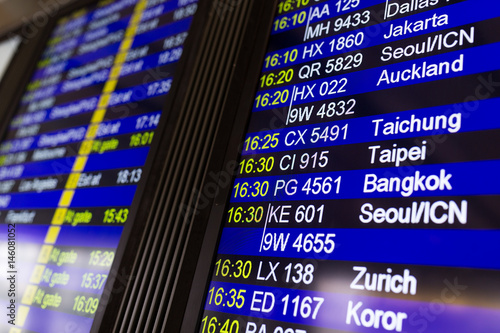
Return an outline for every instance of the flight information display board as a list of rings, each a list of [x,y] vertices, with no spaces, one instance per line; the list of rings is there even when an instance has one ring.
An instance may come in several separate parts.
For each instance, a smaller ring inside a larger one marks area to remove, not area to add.
[[[49,40],[0,148],[0,205],[2,278],[0,284],[0,300],[4,313],[0,328],[1,332],[89,332],[96,312],[105,306],[103,290],[108,279],[128,279],[111,269],[124,228],[134,222],[138,202],[142,195],[141,185],[147,177],[152,162],[146,162],[162,116],[163,104],[171,88],[173,77],[197,4],[197,0],[121,0],[117,1],[102,1],[96,5],[79,10],[59,20]]]
[[[500,232],[499,228],[500,150],[494,146],[500,131],[500,61],[500,2],[493,0],[283,0],[278,3],[265,59],[228,206],[199,326],[201,333],[406,332],[410,333],[475,332],[496,332],[500,326]]]

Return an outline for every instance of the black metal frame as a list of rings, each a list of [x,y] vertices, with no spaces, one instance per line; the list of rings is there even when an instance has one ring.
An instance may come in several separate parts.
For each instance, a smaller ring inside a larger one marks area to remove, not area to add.
[[[1,36],[0,41],[4,41],[15,36],[21,37],[21,42],[16,52],[11,60],[7,69],[0,83],[0,139],[4,139],[8,131],[9,124],[17,108],[19,102],[22,96],[36,66],[36,62],[33,61],[33,56],[39,57],[43,51],[44,45],[43,39],[45,30],[39,31],[29,38],[23,38],[23,25]]]
[[[219,192],[207,207],[200,207],[196,212],[196,217],[193,223],[195,229],[188,246],[200,250],[185,254],[183,262],[192,264],[194,254],[199,253],[196,264],[194,275],[180,332],[198,332],[208,287],[213,269],[213,265],[220,237],[235,174],[236,162],[240,154],[241,147],[248,124],[257,88],[275,12],[278,0],[268,1],[258,1],[252,16],[252,20],[247,28],[246,44],[237,68],[238,72],[237,78],[232,82],[230,96],[226,102],[223,118],[224,122],[220,128],[218,134],[207,173],[220,175],[218,179],[205,179],[204,185],[217,183]],[[223,173],[230,178],[229,183],[222,180],[220,176]]]

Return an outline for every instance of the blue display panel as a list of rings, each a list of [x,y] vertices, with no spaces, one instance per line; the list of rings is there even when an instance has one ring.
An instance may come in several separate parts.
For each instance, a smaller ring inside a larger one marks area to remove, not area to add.
[[[500,2],[491,0],[282,0],[278,2],[263,66],[230,197],[198,331],[205,333],[405,332],[409,333],[492,332],[500,330],[500,272],[499,245],[500,153],[495,144],[500,138],[500,89],[500,36]]]
[[[106,280],[126,278],[111,269],[125,227],[133,223],[137,212],[137,204],[143,193],[139,189],[147,177],[151,164],[148,160],[163,114],[161,110],[172,85],[173,78],[197,4],[196,0],[122,0],[118,1],[103,1],[62,18],[58,21],[11,123],[4,141],[0,143],[0,241],[2,268],[0,303],[4,311],[0,332],[89,332],[96,312],[103,310],[110,295],[103,294]]]

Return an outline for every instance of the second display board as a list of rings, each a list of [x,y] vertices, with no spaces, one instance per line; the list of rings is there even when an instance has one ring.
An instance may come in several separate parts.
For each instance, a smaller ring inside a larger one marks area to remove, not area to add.
[[[8,279],[2,278],[0,289],[10,291],[2,294],[0,302],[7,313],[7,319],[0,324],[1,332],[90,332],[96,315],[105,309],[112,294],[104,286],[121,278],[125,286],[128,278],[115,268],[122,258],[118,248],[128,241],[126,230],[130,230],[139,211],[145,183],[151,170],[157,138],[161,136],[168,113],[163,110],[167,94],[171,91],[173,79],[197,5],[197,0],[172,1],[154,0],[122,0],[118,1],[104,1],[72,11],[58,20],[12,120],[7,134],[0,147],[0,211],[2,259]]]

